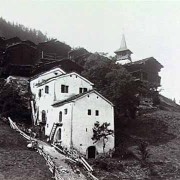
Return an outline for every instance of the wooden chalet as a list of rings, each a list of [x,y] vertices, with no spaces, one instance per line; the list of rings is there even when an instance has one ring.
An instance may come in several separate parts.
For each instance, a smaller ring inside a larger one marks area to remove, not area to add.
[[[156,88],[160,86],[161,80],[161,76],[160,78],[159,73],[162,67],[163,69],[163,66],[153,57],[149,57],[149,58],[144,59],[130,63],[125,64],[124,67],[138,80],[150,83],[152,86]]]
[[[68,57],[68,53],[71,49],[72,48],[68,45],[62,42],[55,40],[57,39],[52,39],[52,40],[45,42],[39,43],[37,47],[38,48],[39,56],[42,56],[46,58],[53,59],[59,59],[66,58]]]

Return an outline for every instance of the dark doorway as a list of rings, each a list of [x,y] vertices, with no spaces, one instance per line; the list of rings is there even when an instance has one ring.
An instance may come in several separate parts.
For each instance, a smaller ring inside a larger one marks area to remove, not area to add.
[[[96,154],[96,150],[95,146],[91,146],[89,147],[88,147],[87,152],[87,156],[88,160],[90,158],[95,158]]]

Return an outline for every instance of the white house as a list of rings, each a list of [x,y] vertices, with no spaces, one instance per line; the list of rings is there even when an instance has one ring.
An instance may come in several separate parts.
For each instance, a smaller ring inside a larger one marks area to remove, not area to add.
[[[62,73],[53,77],[54,70],[49,73],[45,73],[36,77],[30,81],[31,92],[33,93],[34,97],[34,103],[33,107],[34,113],[34,124],[39,125],[44,125],[45,131],[45,135],[49,137],[53,142],[57,142],[68,149],[74,148],[81,153],[90,157],[95,157],[97,153],[102,153],[103,149],[102,142],[98,142],[94,144],[92,140],[94,123],[98,121],[102,124],[102,123],[106,122],[110,123],[110,129],[114,131],[114,109],[113,104],[100,94],[97,91],[93,90],[93,84],[85,78],[74,72],[66,74],[62,72]],[[108,141],[106,145],[105,152],[108,152],[109,150],[114,148],[114,137],[109,135]]]

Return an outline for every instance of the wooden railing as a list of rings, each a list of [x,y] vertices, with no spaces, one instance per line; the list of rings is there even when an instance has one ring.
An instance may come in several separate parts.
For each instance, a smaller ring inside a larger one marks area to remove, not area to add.
[[[39,154],[43,156],[45,160],[47,165],[48,165],[49,169],[53,174],[55,180],[63,180],[62,176],[63,170],[64,169],[60,169],[53,161],[51,156],[44,151],[43,146],[41,146],[39,145],[39,141],[35,138],[33,138],[25,133],[19,129],[15,122],[12,121],[10,117],[8,117],[9,123],[11,128],[15,130],[20,133],[23,137],[32,142],[34,141],[37,142],[37,150],[39,153]],[[67,151],[69,150],[62,149],[55,145],[53,145],[53,147],[65,155],[69,157],[66,157],[75,163],[78,162],[80,162],[88,172],[87,173],[90,179],[91,178],[93,180],[98,180],[92,173],[93,169],[92,168],[83,157],[79,155],[77,151],[75,150]]]

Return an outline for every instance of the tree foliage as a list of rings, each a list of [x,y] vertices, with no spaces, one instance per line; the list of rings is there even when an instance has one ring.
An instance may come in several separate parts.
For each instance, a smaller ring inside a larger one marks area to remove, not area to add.
[[[94,142],[95,143],[101,140],[102,138],[103,142],[103,152],[105,152],[105,147],[108,140],[108,136],[109,136],[113,135],[114,131],[110,129],[107,128],[110,126],[110,125],[111,124],[106,122],[101,125],[100,124],[98,121],[94,124],[93,133],[93,135],[92,139]]]
[[[11,23],[6,21],[6,20],[1,17],[0,20],[0,36],[7,38],[18,37],[23,40],[30,40],[35,43],[37,44],[41,42],[47,41],[48,40],[47,36],[42,33],[41,31],[25,27],[24,25]]]
[[[84,66],[85,70],[82,74],[88,79],[94,83],[97,90],[108,99],[115,105],[115,114],[117,119],[123,112],[123,114],[132,118],[135,118],[136,109],[139,104],[139,99],[138,94],[142,87],[141,83],[135,80],[127,71],[122,65],[116,64],[115,65],[115,61],[111,61],[111,60],[105,57],[98,54],[94,54],[90,56],[89,57]]]
[[[0,112],[1,116],[6,117],[13,117],[13,119],[21,121],[22,120],[24,120],[31,122],[30,119],[31,115],[30,106],[29,101],[30,103],[30,95],[28,87],[28,82],[16,81],[18,80],[11,79],[9,82],[5,81],[1,81],[0,86],[1,86],[0,93]]]

